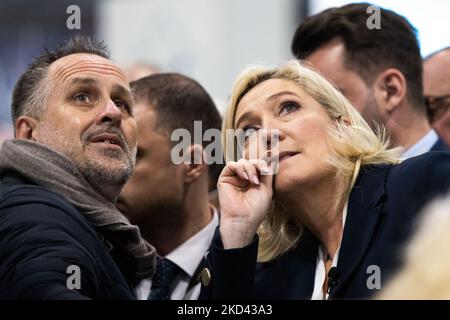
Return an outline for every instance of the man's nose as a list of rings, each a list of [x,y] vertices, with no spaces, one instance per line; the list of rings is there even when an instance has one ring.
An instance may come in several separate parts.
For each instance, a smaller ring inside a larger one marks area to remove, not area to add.
[[[110,99],[109,99],[107,103],[103,106],[101,111],[97,119],[97,124],[108,123],[112,124],[113,125],[120,126],[122,118],[122,111],[116,106],[115,102]]]

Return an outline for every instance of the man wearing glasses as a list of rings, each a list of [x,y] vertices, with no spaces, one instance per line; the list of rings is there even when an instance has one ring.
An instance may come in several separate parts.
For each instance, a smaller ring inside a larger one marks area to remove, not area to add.
[[[424,62],[424,93],[427,104],[428,115],[432,126],[446,144],[450,147],[450,47],[447,47],[436,52],[427,57]]]

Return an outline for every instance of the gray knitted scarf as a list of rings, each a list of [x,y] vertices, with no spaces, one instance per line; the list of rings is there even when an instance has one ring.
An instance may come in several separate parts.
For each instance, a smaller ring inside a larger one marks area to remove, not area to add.
[[[32,141],[19,139],[12,139],[4,142],[0,151],[0,174],[6,171],[13,171],[18,173],[38,185],[45,187],[62,196],[78,209],[85,218],[101,232],[103,230],[116,236],[115,240],[119,241],[135,259],[137,268],[136,277],[140,279],[152,276],[154,267],[155,249],[141,237],[138,227],[133,225],[116,209],[114,204],[105,198],[93,189],[69,158],[41,144]]]

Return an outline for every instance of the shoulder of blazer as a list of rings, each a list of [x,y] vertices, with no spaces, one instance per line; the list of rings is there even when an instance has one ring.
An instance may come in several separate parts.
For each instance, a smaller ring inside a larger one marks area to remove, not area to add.
[[[404,190],[411,188],[411,192],[417,193],[426,192],[440,192],[439,190],[445,191],[450,185],[450,152],[438,151],[430,151],[419,156],[408,159],[397,165],[393,166],[393,168],[389,178],[389,184],[397,186],[400,188],[407,188]]]
[[[444,141],[439,137],[435,144],[431,147],[430,151],[441,151],[450,152],[450,147],[446,145]]]
[[[421,156],[409,159],[397,165],[375,165],[362,167],[359,175],[350,195],[338,266],[342,273],[340,282],[330,293],[332,297],[340,297],[341,291],[349,282],[347,281],[353,273],[357,271],[357,266],[365,254],[378,224],[385,206],[390,205],[393,213],[401,209],[405,212],[409,213],[411,218],[415,216],[425,203],[439,192],[450,188],[450,153],[440,152],[429,152]],[[404,222],[404,215],[400,220]]]
[[[382,202],[387,192],[400,188],[402,193],[410,192],[417,193],[428,191],[432,192],[441,190],[444,191],[450,187],[450,153],[441,151],[430,151],[419,156],[407,159],[398,164],[386,164],[363,166],[351,192],[349,201],[363,207],[372,207],[378,203]]]
[[[386,190],[386,185],[390,172],[394,165],[390,164],[382,164],[378,165],[373,165],[363,166],[360,171],[349,197],[349,202],[360,207],[367,207],[372,208],[379,204],[384,198]]]

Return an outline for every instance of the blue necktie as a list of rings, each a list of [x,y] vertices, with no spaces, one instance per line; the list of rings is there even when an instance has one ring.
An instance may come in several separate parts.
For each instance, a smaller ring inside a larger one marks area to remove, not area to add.
[[[178,266],[169,260],[162,258],[157,257],[157,264],[155,272],[152,278],[152,284],[150,293],[147,300],[170,300],[171,290],[172,283],[179,271],[180,270]]]

